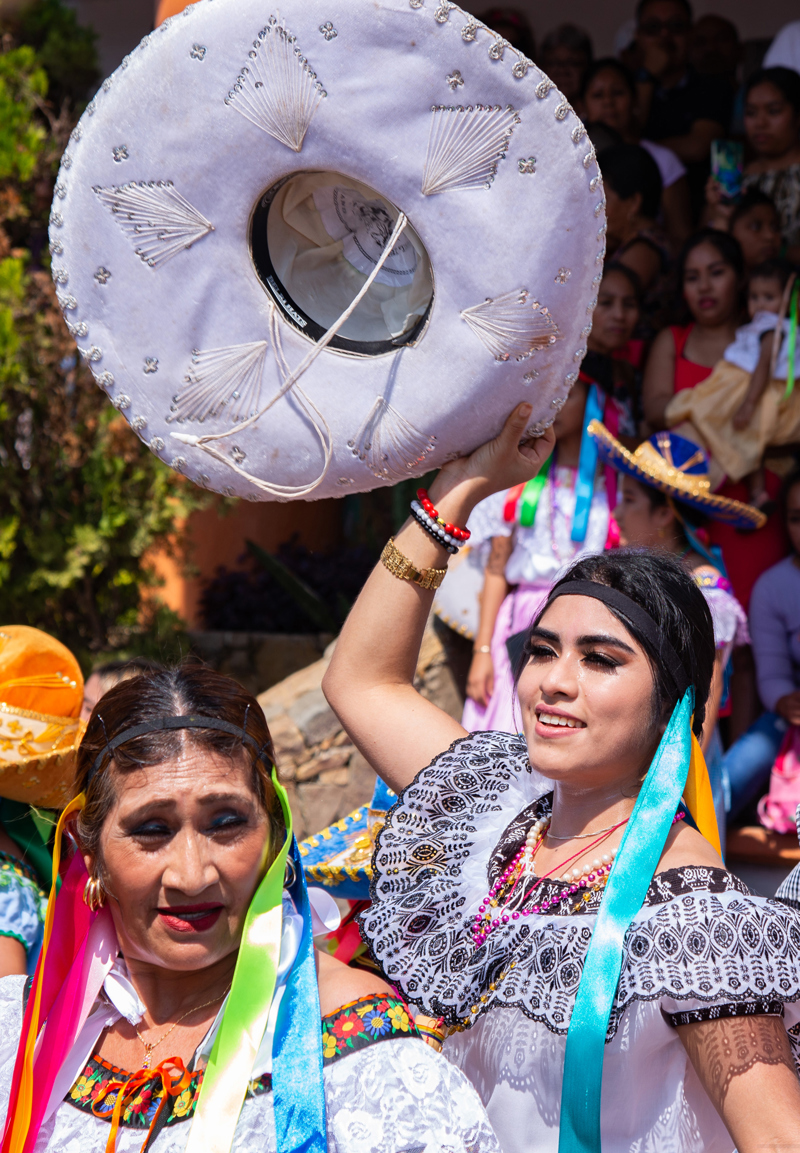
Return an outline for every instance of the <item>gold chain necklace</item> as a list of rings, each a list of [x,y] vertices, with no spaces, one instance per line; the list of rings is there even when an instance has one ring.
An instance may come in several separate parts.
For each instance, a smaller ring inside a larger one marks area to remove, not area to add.
[[[198,1006],[194,1006],[185,1012],[174,1022],[163,1036],[153,1043],[148,1043],[142,1036],[138,1028],[134,1027],[137,1036],[145,1048],[145,1056],[142,1065],[143,1070],[151,1068],[151,1055],[154,1049],[162,1044],[170,1035],[181,1021],[187,1016],[194,1012],[209,1006],[223,1000],[229,991],[230,986],[222,994]]]

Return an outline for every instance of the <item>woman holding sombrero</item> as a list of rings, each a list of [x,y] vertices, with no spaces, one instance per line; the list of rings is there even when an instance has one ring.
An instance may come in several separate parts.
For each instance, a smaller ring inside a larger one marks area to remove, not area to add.
[[[696,737],[702,732],[715,658],[713,623],[705,599],[683,564],[667,555],[617,550],[580,560],[558,582],[530,629],[517,675],[524,737],[495,732],[470,734],[413,689],[415,661],[431,600],[431,570],[442,570],[448,555],[416,522],[406,523],[363,590],[337,644],[323,687],[351,736],[399,796],[379,836],[373,863],[372,907],[362,916],[362,930],[384,972],[422,1012],[443,1018],[449,1033],[443,1051],[477,1086],[505,1153],[662,1151],[738,1153],[797,1145],[800,1091],[792,1050],[800,1009],[800,919],[777,903],[753,896],[719,859],[709,783]],[[552,433],[520,448],[529,411],[522,404],[496,440],[442,469],[428,495],[448,523],[461,526],[477,501],[535,474],[552,448]],[[550,779],[552,790],[543,796],[530,768]],[[701,832],[682,821],[684,795]]]
[[[707,549],[696,532],[709,520],[720,520],[744,531],[757,529],[766,522],[760,510],[710,491],[707,455],[694,443],[671,431],[658,432],[631,453],[597,420],[587,429],[597,444],[601,459],[623,474],[618,503],[614,513],[624,545],[665,550],[680,558],[699,586],[708,603],[714,625],[716,658],[702,741],[711,776],[720,829],[724,830],[725,812],[724,784],[720,775],[721,747],[716,727],[720,707],[724,696],[724,672],[733,647],[750,643],[746,614],[734,595],[730,581],[720,569],[721,559]]]
[[[33,981],[11,975],[0,981],[0,1117],[5,1118],[2,1153],[132,1153],[146,1147],[150,1153],[296,1153],[392,1153],[413,1148],[499,1151],[478,1096],[460,1073],[422,1040],[404,1003],[381,978],[354,970],[327,956],[315,957],[311,936],[338,922],[314,922],[292,831],[287,795],[278,780],[267,722],[256,700],[233,681],[204,667],[162,670],[119,683],[96,704],[78,753],[77,785],[58,825],[53,852],[62,883],[51,891],[40,963]]]
[[[44,933],[44,914],[52,871],[52,860],[47,846],[54,821],[45,810],[60,809],[68,801],[75,768],[75,754],[84,728],[79,719],[83,694],[83,678],[77,660],[65,646],[48,634],[28,626],[0,625],[0,975],[34,973]]]

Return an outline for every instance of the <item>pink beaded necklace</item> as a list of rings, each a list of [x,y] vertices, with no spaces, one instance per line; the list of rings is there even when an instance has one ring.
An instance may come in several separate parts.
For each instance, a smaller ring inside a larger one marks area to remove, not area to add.
[[[473,922],[473,943],[477,950],[495,930],[521,917],[539,914],[571,900],[580,890],[598,890],[604,887],[613,865],[616,848],[605,854],[599,864],[595,861],[576,877],[573,869],[570,882],[564,891],[528,908],[523,908],[544,881],[603,843],[616,831],[628,822],[629,817],[606,830],[594,841],[582,847],[573,855],[541,876],[526,890],[523,878],[533,875],[533,862],[549,828],[550,817],[539,819],[529,830],[524,843],[481,903]],[[673,825],[684,818],[684,812],[678,812],[673,819]],[[563,879],[569,880],[568,872]]]

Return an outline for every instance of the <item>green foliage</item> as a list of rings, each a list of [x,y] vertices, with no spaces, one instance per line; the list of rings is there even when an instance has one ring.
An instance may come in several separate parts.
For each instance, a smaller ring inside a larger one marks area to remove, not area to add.
[[[46,136],[43,126],[33,118],[34,110],[47,93],[48,83],[46,73],[37,63],[33,48],[22,46],[0,55],[0,181],[13,176],[24,182],[29,181],[34,173]]]
[[[65,99],[75,106],[85,102],[99,78],[96,44],[97,36],[93,29],[79,25],[75,12],[60,0],[37,0],[22,12],[17,34],[19,41],[34,48],[38,59],[49,79],[51,100],[57,109]]]
[[[201,492],[160,463],[130,430],[124,418],[110,406],[80,359],[59,310],[49,271],[37,265],[33,254],[41,248],[56,166],[76,117],[67,110],[55,115],[45,97],[55,81],[65,87],[53,60],[94,59],[92,36],[77,27],[73,13],[58,0],[38,0],[22,23],[22,31],[37,42],[41,58],[29,43],[0,50],[0,621],[31,624],[55,634],[88,663],[89,655],[122,644],[128,652],[147,652],[164,657],[174,655],[180,622],[149,593],[155,581],[146,559],[156,546],[180,551],[180,524],[204,500]]]

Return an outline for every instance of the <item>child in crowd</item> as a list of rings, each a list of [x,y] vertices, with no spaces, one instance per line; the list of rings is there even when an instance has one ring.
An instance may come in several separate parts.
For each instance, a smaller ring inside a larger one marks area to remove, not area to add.
[[[85,682],[83,703],[80,717],[82,721],[88,722],[97,701],[116,685],[124,681],[139,676],[159,671],[164,667],[159,663],[144,657],[134,657],[127,660],[109,661],[95,668]]]
[[[734,208],[727,223],[727,229],[738,242],[742,250],[746,269],[748,272],[757,266],[778,257],[781,246],[781,225],[776,206],[770,197],[757,188],[751,188]]]
[[[751,503],[763,509],[772,504],[766,489],[762,458],[767,445],[784,445],[800,439],[800,394],[794,388],[787,397],[787,377],[797,372],[799,348],[794,350],[794,372],[789,373],[788,350],[792,320],[786,314],[794,276],[789,265],[775,260],[756,267],[750,274],[748,289],[749,323],[736,330],[736,336],[709,377],[690,392],[676,395],[665,410],[668,426],[683,425],[682,431],[710,452],[714,468],[710,472],[711,487],[718,488],[725,476],[736,482],[746,476]]]
[[[616,503],[616,478],[612,470],[596,471],[596,452],[584,428],[601,411],[606,424],[627,439],[636,436],[633,408],[635,382],[633,366],[618,357],[631,354],[632,335],[639,319],[638,281],[629,268],[606,265],[582,371],[555,423],[556,449],[543,472],[519,490],[494,495],[476,507],[469,521],[472,548],[491,540],[480,607],[480,617],[467,686],[467,696],[462,723],[469,731],[486,730],[518,731],[514,715],[513,676],[505,641],[530,623],[559,573],[576,558],[617,544],[616,526],[609,515]],[[592,448],[591,475],[582,478],[580,469],[587,445]]]

